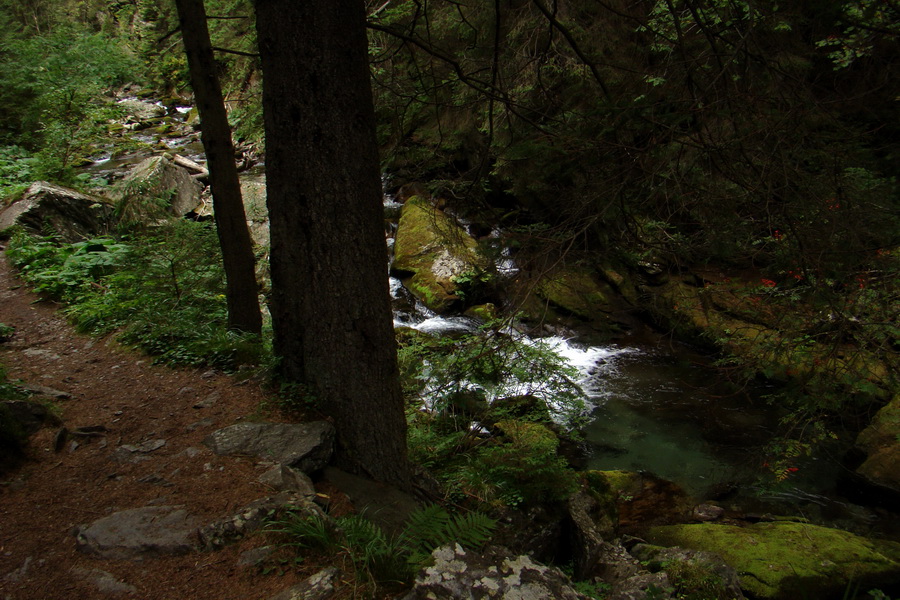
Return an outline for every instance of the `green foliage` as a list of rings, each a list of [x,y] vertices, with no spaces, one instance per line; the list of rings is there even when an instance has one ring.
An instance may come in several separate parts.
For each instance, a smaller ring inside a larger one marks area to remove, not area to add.
[[[400,348],[398,356],[406,393],[437,413],[450,413],[460,408],[453,403],[463,395],[483,395],[485,404],[491,405],[500,399],[529,397],[535,400],[533,410],[520,411],[513,407],[517,417],[527,420],[549,422],[551,415],[571,429],[577,429],[587,416],[584,392],[576,382],[577,371],[547,343],[541,340],[532,342],[514,332],[498,330],[499,322],[490,322],[483,326],[481,331],[456,338],[433,338],[427,335],[413,336]],[[467,409],[470,416],[484,416],[495,420],[510,415],[510,410],[498,403],[489,415],[478,415]]]
[[[662,570],[667,574],[674,589],[675,598],[682,600],[708,600],[714,598],[718,600],[728,600],[734,598],[727,591],[725,583],[722,578],[703,565],[695,562],[680,560],[672,560],[662,565]]]
[[[104,35],[80,29],[77,24],[69,24],[37,36],[6,40],[0,48],[0,115],[0,143],[20,143],[35,152],[36,161],[32,167],[34,176],[66,183],[74,182],[74,167],[106,133],[106,122],[117,113],[116,106],[100,98],[101,91],[132,78],[135,65],[129,53],[120,43]]]
[[[542,342],[530,343],[515,334],[498,331],[489,324],[482,332],[453,339],[436,339],[423,334],[406,337],[398,353],[405,392],[410,402],[408,440],[410,458],[433,472],[453,500],[487,507],[510,506],[562,499],[571,492],[575,483],[575,474],[557,453],[559,439],[551,429],[557,419],[574,433],[587,416],[584,393],[575,381],[576,373],[552,348]]]
[[[138,234],[125,241],[104,238],[69,244],[60,244],[51,238],[32,238],[20,232],[13,236],[8,249],[10,258],[36,290],[68,303],[66,313],[80,331],[99,335],[118,330],[118,340],[151,354],[160,362],[187,365],[213,365],[228,369],[261,361],[261,341],[255,336],[228,331],[223,272],[215,230],[204,224],[178,220]]]
[[[0,146],[0,203],[17,195],[24,191],[29,184],[35,179],[32,174],[35,160],[26,149],[17,146]]]
[[[373,587],[381,584],[408,582],[420,568],[426,565],[433,550],[445,544],[457,543],[466,548],[479,549],[489,540],[497,523],[485,515],[477,512],[455,515],[436,505],[428,505],[412,513],[404,530],[398,536],[390,536],[363,515],[351,515],[334,519],[317,515],[291,512],[270,524],[269,530],[287,536],[287,545],[301,549],[340,554],[352,564],[359,580],[369,582]]]

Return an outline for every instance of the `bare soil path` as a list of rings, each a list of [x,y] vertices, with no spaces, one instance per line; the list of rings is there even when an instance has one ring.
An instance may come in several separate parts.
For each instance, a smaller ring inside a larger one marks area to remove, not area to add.
[[[52,303],[44,302],[25,288],[5,260],[0,257],[0,322],[16,327],[14,338],[0,345],[0,363],[6,365],[10,379],[53,388],[71,395],[56,402],[63,424],[69,429],[102,425],[108,430],[104,437],[69,440],[58,453],[53,448],[57,427],[44,428],[30,439],[27,462],[16,471],[0,476],[0,600],[88,599],[113,597],[152,600],[243,600],[268,598],[307,575],[301,571],[280,576],[263,575],[259,568],[238,566],[240,553],[268,542],[263,536],[253,536],[222,551],[140,561],[103,560],[77,552],[73,529],[116,511],[153,505],[181,505],[204,524],[232,514],[243,505],[272,493],[256,480],[269,465],[249,459],[214,456],[201,442],[208,433],[247,418],[257,410],[265,397],[259,386],[208,370],[178,370],[152,365],[149,358],[127,351],[110,340],[98,340],[75,334]],[[112,455],[118,446],[164,439],[166,445],[148,454],[142,462],[117,462]],[[110,573],[123,591],[101,591],[87,574],[97,569]]]

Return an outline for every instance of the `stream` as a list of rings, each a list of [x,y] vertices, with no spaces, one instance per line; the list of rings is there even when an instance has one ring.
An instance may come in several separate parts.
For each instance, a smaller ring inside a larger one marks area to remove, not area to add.
[[[883,510],[855,505],[835,493],[846,443],[837,443],[816,456],[796,461],[796,471],[779,483],[765,466],[764,446],[775,436],[780,415],[778,408],[765,400],[766,387],[735,391],[711,363],[709,358],[686,346],[654,334],[632,342],[627,335],[620,344],[592,345],[579,343],[577,335],[542,339],[580,373],[580,384],[592,407],[589,424],[582,431],[586,448],[586,469],[646,471],[677,483],[699,502],[712,501],[735,513],[801,516],[819,524],[843,528],[861,534],[900,538],[896,516]],[[435,315],[412,298],[398,279],[390,278],[395,327],[409,327],[438,336],[477,332],[479,322],[464,316]],[[133,134],[149,146],[166,147],[200,162],[204,159],[196,132],[167,138],[145,131]],[[130,156],[116,157],[101,153],[87,171],[111,184],[151,152],[145,151]],[[385,198],[386,213],[396,217],[402,207],[390,197]],[[507,259],[497,266],[501,273],[515,272],[515,265]],[[181,122],[188,108],[179,108],[172,121]],[[256,169],[250,177],[262,178]]]

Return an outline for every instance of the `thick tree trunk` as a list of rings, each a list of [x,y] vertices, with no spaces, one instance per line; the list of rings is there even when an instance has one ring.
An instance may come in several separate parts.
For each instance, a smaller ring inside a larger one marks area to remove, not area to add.
[[[263,102],[265,119],[267,188],[271,241],[272,311],[276,353],[281,357],[283,374],[293,380],[306,382],[334,418],[338,431],[340,463],[375,479],[406,487],[409,481],[406,453],[406,421],[398,376],[387,273],[380,174],[369,73],[363,0],[298,1],[294,0],[257,0],[257,29],[263,68]]]
[[[226,295],[229,328],[250,333],[261,333],[262,323],[255,272],[255,259],[243,205],[232,140],[232,134],[228,121],[209,36],[203,0],[176,0],[184,46],[187,57],[195,100],[201,119],[201,135],[207,159],[217,233],[222,251],[226,282]]]

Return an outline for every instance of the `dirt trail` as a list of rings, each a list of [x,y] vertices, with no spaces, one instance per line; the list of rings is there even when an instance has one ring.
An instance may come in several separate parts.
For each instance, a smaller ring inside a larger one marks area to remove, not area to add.
[[[4,258],[0,258],[0,321],[17,329],[11,341],[0,344],[0,363],[6,365],[11,379],[52,388],[70,394],[72,398],[56,401],[66,428],[103,425],[109,431],[103,438],[79,439],[77,448],[68,441],[59,453],[52,450],[57,427],[45,428],[31,438],[27,461],[18,471],[0,476],[0,599],[21,600],[126,597],[154,600],[244,600],[268,598],[304,577],[302,572],[282,576],[262,575],[258,568],[237,566],[241,552],[267,542],[258,535],[220,551],[136,562],[95,559],[76,551],[73,529],[116,511],[150,505],[181,505],[205,524],[227,515],[270,492],[256,479],[267,466],[248,459],[215,456],[200,442],[210,432],[245,418],[257,410],[264,395],[255,383],[242,383],[213,371],[177,370],[152,365],[148,358],[123,350],[113,342],[77,335],[57,312],[57,307],[26,291]],[[122,444],[138,445],[152,439],[165,439],[165,446],[146,455],[149,459],[136,463],[118,463],[110,455]],[[116,594],[100,591],[83,573],[96,569],[104,570],[137,591]]]

